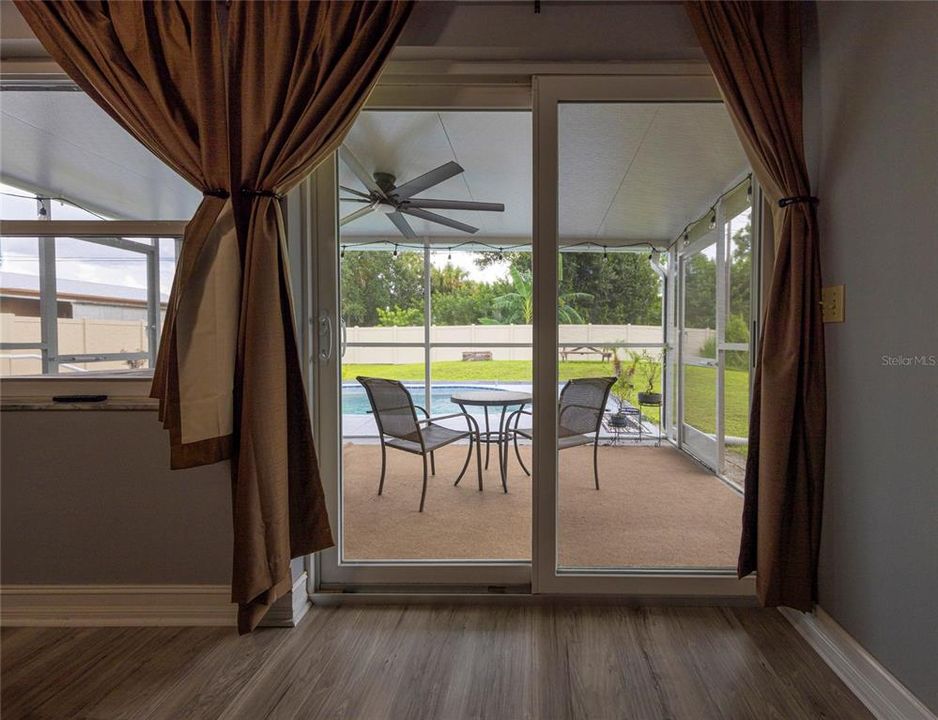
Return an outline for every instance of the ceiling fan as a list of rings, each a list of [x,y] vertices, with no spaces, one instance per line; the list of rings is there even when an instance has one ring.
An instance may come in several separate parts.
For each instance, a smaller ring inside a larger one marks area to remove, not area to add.
[[[340,198],[344,202],[363,203],[364,207],[341,218],[340,225],[345,225],[373,212],[384,213],[406,239],[415,239],[417,235],[404,216],[408,215],[472,234],[477,232],[478,228],[426,210],[429,209],[470,210],[504,212],[504,204],[466,201],[414,198],[414,196],[465,171],[458,163],[450,161],[418,177],[398,186],[394,174],[377,171],[370,177],[353,153],[343,144],[339,152],[341,158],[350,170],[368,191],[367,193],[340,185],[341,190],[353,196]]]

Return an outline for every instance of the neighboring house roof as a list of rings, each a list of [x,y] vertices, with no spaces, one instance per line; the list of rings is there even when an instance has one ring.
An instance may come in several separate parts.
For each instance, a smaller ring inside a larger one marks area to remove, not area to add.
[[[119,304],[146,304],[147,298],[146,289],[134,287],[58,278],[56,282],[58,300],[81,300]],[[0,293],[33,296],[39,296],[39,276],[0,271]],[[168,303],[168,295],[161,293],[161,303]]]

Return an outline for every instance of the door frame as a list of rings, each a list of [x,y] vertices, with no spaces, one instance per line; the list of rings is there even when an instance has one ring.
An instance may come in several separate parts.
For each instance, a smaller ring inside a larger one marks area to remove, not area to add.
[[[565,102],[625,103],[644,102],[723,102],[716,84],[710,72],[704,75],[554,76],[534,78],[534,217],[533,262],[535,282],[534,299],[534,391],[533,420],[534,529],[532,592],[539,594],[614,594],[635,597],[711,597],[748,598],[754,596],[754,577],[738,579],[734,569],[713,569],[558,569],[557,529],[558,525],[557,380],[558,375],[557,266],[559,208],[558,105]]]
[[[716,212],[717,221],[715,227],[684,247],[676,250],[675,279],[678,289],[679,304],[676,309],[678,320],[677,348],[678,360],[678,404],[677,442],[679,447],[715,474],[722,468],[723,382],[723,370],[719,345],[723,327],[721,282],[723,257],[721,232],[722,210],[718,205]],[[685,304],[686,296],[685,268],[688,261],[710,246],[714,247],[715,278],[714,295],[714,329],[717,351],[712,363],[698,356],[694,356],[698,362],[690,362],[684,341],[686,334]],[[685,369],[688,365],[702,367],[712,367],[715,371],[714,385],[715,403],[714,407],[716,428],[713,438],[709,438],[704,432],[687,423],[684,418],[686,391],[686,380]],[[712,442],[712,457],[701,451],[697,439],[690,439],[695,435],[706,438],[700,442]]]

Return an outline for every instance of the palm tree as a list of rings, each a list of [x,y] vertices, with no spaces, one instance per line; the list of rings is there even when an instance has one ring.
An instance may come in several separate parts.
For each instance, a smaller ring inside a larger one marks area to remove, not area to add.
[[[513,291],[494,298],[494,306],[500,313],[505,322],[512,324],[531,324],[533,317],[533,284],[531,272],[511,267],[509,271],[512,282]],[[558,321],[562,324],[583,324],[584,320],[578,311],[571,305],[576,302],[592,300],[593,296],[588,293],[576,292],[562,294],[558,299]],[[562,278],[562,260],[558,257],[558,285]]]

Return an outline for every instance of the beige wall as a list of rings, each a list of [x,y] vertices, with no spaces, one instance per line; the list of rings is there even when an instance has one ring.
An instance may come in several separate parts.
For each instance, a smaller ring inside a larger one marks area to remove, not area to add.
[[[825,502],[820,571],[820,605],[880,662],[927,705],[938,712],[938,440],[938,366],[890,364],[883,357],[938,356],[938,204],[938,135],[934,129],[938,110],[938,3],[817,3],[812,14],[805,55],[806,143],[813,188],[818,195],[824,284],[845,284],[845,323],[826,325],[829,418]]]
[[[490,351],[494,360],[532,360],[531,348],[508,348],[491,346],[498,343],[532,343],[532,327],[527,325],[469,325],[465,326],[436,326],[431,329],[431,342],[464,343],[466,347],[433,348],[432,361],[446,361],[461,360],[463,351]],[[421,326],[406,327],[348,327],[347,332],[347,343],[383,343],[385,347],[348,347],[343,358],[344,364],[373,363],[423,363],[424,352],[422,348],[391,347],[397,343],[423,343],[425,329]],[[650,347],[662,342],[662,328],[658,326],[620,325],[561,325],[559,329],[559,342],[599,347],[609,343],[647,343]],[[707,329],[687,329],[687,348],[695,354],[707,339],[715,335],[715,331]],[[575,358],[586,360],[600,359],[597,354]]]

